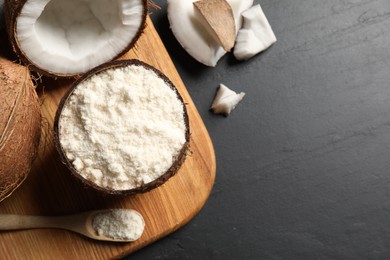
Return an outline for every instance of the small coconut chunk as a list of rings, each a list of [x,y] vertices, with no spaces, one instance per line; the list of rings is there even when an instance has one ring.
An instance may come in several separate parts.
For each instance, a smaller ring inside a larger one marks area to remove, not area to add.
[[[258,53],[263,49],[263,43],[257,38],[252,30],[248,29],[241,29],[238,34],[236,41],[236,46],[234,52],[235,57],[240,60],[246,60],[252,57]]]
[[[228,52],[233,48],[235,41],[236,35],[236,31],[234,19],[232,9],[226,0],[202,0],[194,2],[194,5],[196,8],[205,19],[208,25],[210,26],[224,50]]]
[[[193,3],[196,0],[168,0],[167,14],[171,29],[175,37],[184,49],[195,59],[201,63],[208,66],[214,67],[218,61],[226,52],[215,38],[204,18],[195,9]],[[253,5],[253,0],[227,0],[232,9],[235,23],[235,28],[241,28],[242,20],[241,13]]]
[[[216,95],[211,107],[211,110],[216,114],[223,114],[227,116],[232,112],[245,95],[244,91],[238,94],[234,91],[230,89],[226,86],[224,84],[220,84]]]
[[[243,28],[238,31],[234,52],[234,56],[239,60],[244,60],[248,59],[265,50],[277,41],[274,33],[260,5],[258,4],[250,8],[242,13],[243,20]]]

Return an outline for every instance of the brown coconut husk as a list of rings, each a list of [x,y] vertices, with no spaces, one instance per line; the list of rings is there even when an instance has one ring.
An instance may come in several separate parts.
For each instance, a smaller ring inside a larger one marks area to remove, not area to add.
[[[233,13],[230,4],[225,0],[201,0],[193,3],[195,7],[206,21],[213,31],[217,37],[219,42],[225,51],[229,52],[233,47],[235,43],[236,35],[236,31]]]
[[[25,67],[14,63],[0,57],[0,96],[2,101],[0,103],[0,201],[6,198],[24,181],[30,171],[32,163],[37,155],[40,137],[41,116],[39,100],[30,76],[29,70]]]

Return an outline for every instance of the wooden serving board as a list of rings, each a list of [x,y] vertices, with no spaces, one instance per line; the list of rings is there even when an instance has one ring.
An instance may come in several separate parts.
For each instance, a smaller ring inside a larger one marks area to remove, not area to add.
[[[154,66],[166,74],[177,87],[187,105],[190,123],[191,136],[190,143],[192,154],[188,157],[179,172],[166,183],[160,187],[147,193],[128,197],[124,197],[103,195],[93,190],[82,187],[81,183],[73,178],[60,160],[53,143],[53,137],[52,130],[54,117],[59,101],[73,80],[65,80],[43,79],[44,93],[42,97],[43,136],[38,157],[33,166],[33,170],[23,184],[8,198],[0,203],[0,214],[57,215],[71,214],[83,211],[108,208],[130,208],[139,211],[144,217],[146,224],[145,231],[139,240],[129,243],[116,243],[96,241],[68,231],[46,229],[4,232],[0,232],[0,256],[9,259],[103,259],[122,257],[131,253],[173,232],[191,220],[199,211],[206,201],[211,191],[215,179],[216,167],[214,150],[208,133],[191,99],[149,17],[147,27],[133,50],[126,54],[123,58],[136,58]]]

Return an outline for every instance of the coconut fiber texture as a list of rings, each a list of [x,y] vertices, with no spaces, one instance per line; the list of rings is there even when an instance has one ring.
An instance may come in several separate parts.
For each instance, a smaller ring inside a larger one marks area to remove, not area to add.
[[[36,156],[39,144],[41,119],[39,100],[28,69],[23,66],[15,64],[0,57],[0,95],[1,99],[0,106],[0,201],[9,196],[23,181],[27,176],[30,170],[32,162]]]

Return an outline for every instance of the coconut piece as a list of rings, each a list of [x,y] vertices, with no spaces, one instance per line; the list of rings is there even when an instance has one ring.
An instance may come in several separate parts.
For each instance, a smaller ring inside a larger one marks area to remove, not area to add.
[[[236,34],[237,36],[238,29],[242,27],[243,20],[241,16],[241,13],[249,8],[253,5],[253,0],[227,0],[232,9],[235,22]]]
[[[0,201],[9,196],[25,179],[30,171],[32,163],[37,154],[40,136],[40,107],[38,97],[31,79],[29,71],[26,67],[13,63],[5,59],[0,57],[0,95],[1,99],[0,106]]]
[[[184,161],[189,147],[189,123],[186,108],[181,97],[171,81],[163,74],[153,67],[137,60],[122,60],[107,63],[92,70],[84,75],[72,85],[61,101],[55,117],[54,129],[55,143],[63,161],[68,167],[71,173],[88,186],[109,194],[133,194],[148,191],[161,185],[176,173]]]
[[[229,52],[233,47],[235,42],[236,34],[235,24],[232,10],[230,6],[226,0],[202,0],[194,2],[194,5],[200,13],[204,18],[215,34],[218,40],[225,51]]]
[[[96,0],[5,0],[5,11],[8,34],[13,47],[20,59],[33,70],[51,76],[72,76],[81,74],[101,64],[116,58],[127,52],[135,43],[141,34],[145,25],[147,10],[147,0],[120,0],[116,1]]]
[[[261,52],[268,48],[277,41],[274,33],[260,5],[258,3],[242,13],[243,21],[243,28],[238,31],[238,33],[234,50],[234,56],[239,60],[244,60],[248,59]]]
[[[215,38],[210,30],[210,26],[206,22],[204,18],[196,10],[193,4],[194,0],[168,0],[167,14],[171,29],[175,37],[184,49],[195,59],[199,62],[205,65],[213,67],[217,64],[218,61],[226,52]],[[227,0],[232,9],[235,23],[235,28],[241,28],[242,22],[241,12],[249,8],[253,4],[253,0]]]
[[[230,89],[226,86],[224,84],[220,84],[216,95],[211,107],[211,110],[216,114],[223,114],[227,116],[232,112],[245,95],[244,91],[238,94],[234,91]]]

